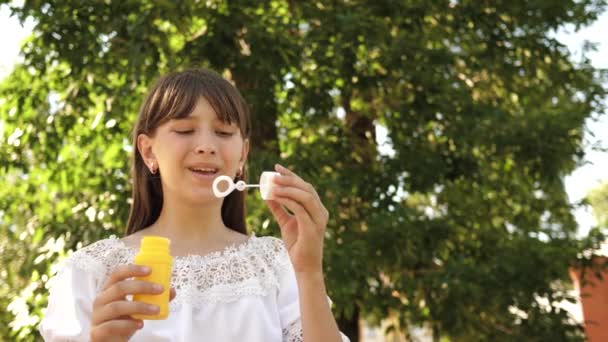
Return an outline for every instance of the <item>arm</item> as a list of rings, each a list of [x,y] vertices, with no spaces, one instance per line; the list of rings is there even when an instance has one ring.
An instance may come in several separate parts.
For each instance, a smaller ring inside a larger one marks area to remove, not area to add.
[[[299,290],[301,318],[304,336],[304,341],[332,341],[341,342],[342,338],[340,334],[334,317],[328,304],[326,291],[323,274],[320,272],[312,274],[296,274],[297,282]]]
[[[52,286],[48,298],[48,305],[43,318],[38,328],[42,338],[46,341],[87,341],[89,336],[89,325],[91,313],[91,304],[93,300],[97,282],[94,276],[71,263],[67,262],[60,272],[52,279]],[[77,254],[72,257],[78,257]]]
[[[340,333],[328,303],[322,268],[323,242],[329,215],[314,187],[286,168],[276,165],[274,169],[282,175],[273,179],[274,184],[270,194],[270,198],[267,202],[281,229],[281,234],[294,269],[300,306],[303,342],[323,341],[348,341],[348,338]],[[283,206],[290,210],[293,215],[286,211]]]

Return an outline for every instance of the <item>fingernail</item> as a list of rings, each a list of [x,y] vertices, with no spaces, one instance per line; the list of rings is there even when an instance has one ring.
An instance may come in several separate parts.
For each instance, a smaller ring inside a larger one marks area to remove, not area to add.
[[[143,327],[143,321],[139,321],[137,324],[137,328],[140,329]]]
[[[155,305],[147,305],[146,307],[146,311],[150,312],[151,313],[157,313],[159,311],[159,307]]]
[[[153,287],[154,291],[158,292],[162,292],[163,288],[162,285],[158,284],[154,284]]]
[[[139,269],[141,272],[146,273],[150,272],[150,268],[146,266],[140,266]]]

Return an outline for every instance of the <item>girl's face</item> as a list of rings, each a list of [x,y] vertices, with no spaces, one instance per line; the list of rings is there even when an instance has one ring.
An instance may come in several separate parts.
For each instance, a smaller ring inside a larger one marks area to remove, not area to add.
[[[210,200],[222,200],[215,198],[212,189],[213,180],[220,175],[227,175],[233,178],[241,171],[246,159],[249,148],[249,141],[243,139],[239,128],[235,123],[229,124],[221,121],[213,108],[205,98],[201,97],[197,102],[191,114],[187,118],[173,119],[158,127],[153,137],[142,134],[138,137],[138,146],[148,168],[153,160],[155,168],[160,169],[164,197],[173,196],[187,196],[191,202],[206,202]]]

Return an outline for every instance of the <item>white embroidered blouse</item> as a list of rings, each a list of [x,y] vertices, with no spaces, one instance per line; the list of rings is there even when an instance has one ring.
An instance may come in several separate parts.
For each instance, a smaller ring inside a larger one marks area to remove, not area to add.
[[[206,255],[192,255],[174,258],[171,284],[176,290],[176,297],[170,304],[170,314],[166,320],[146,320],[143,327],[134,334],[130,341],[203,341],[207,342],[254,341],[264,342],[281,341],[295,342],[302,341],[302,330],[297,282],[289,256],[282,240],[272,237],[257,237],[253,234],[245,243]],[[125,244],[115,236],[99,241],[79,250],[67,259],[62,269],[52,281],[47,310],[39,329],[45,341],[85,341],[89,339],[90,320],[93,301],[113,269],[122,264],[132,263],[137,250]],[[347,337],[342,334],[343,341],[349,341]]]

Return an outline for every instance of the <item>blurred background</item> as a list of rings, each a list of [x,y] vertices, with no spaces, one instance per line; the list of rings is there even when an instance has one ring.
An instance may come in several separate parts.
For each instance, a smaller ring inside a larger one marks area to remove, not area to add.
[[[61,261],[74,250],[112,234],[123,235],[131,198],[129,180],[130,130],[146,90],[162,73],[193,67],[207,67],[220,72],[240,89],[252,107],[254,132],[248,175],[253,178],[279,161],[290,166],[316,186],[331,214],[326,240],[325,275],[340,327],[353,341],[583,341],[591,323],[595,334],[608,334],[607,312],[602,319],[587,316],[579,298],[585,277],[570,276],[574,271],[601,275],[606,266],[608,221],[608,119],[604,116],[608,59],[606,1],[279,1],[104,1],[0,1],[0,264],[0,340],[39,341],[36,327],[46,307],[47,281],[56,273]],[[248,197],[248,227],[258,235],[280,236],[268,210],[253,191]]]

